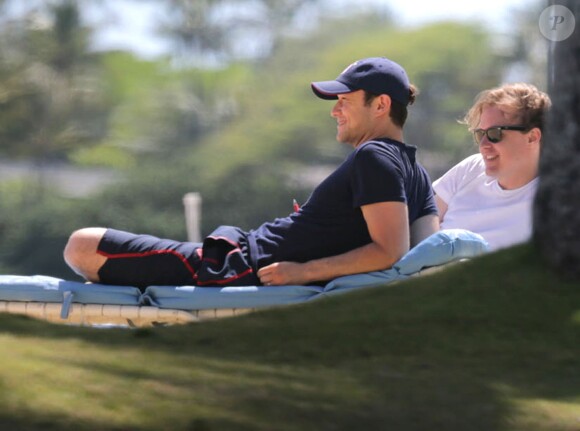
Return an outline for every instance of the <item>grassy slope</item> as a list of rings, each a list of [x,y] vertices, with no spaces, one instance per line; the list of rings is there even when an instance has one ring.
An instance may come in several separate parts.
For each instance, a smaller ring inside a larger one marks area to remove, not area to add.
[[[486,256],[427,276],[379,289],[363,290],[317,302],[212,322],[175,327],[134,330],[103,330],[57,326],[18,317],[0,315],[0,429],[23,430],[297,430],[514,430],[551,431],[580,429],[580,285],[564,281],[544,267],[531,247],[525,246]]]

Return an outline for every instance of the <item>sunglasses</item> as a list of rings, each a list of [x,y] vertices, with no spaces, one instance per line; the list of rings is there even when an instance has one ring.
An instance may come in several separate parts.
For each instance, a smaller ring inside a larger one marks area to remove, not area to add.
[[[503,135],[502,131],[505,130],[523,131],[527,131],[530,129],[524,126],[496,126],[486,129],[477,129],[473,131],[474,140],[478,146],[484,136],[486,136],[489,142],[494,143],[499,143],[503,139]]]

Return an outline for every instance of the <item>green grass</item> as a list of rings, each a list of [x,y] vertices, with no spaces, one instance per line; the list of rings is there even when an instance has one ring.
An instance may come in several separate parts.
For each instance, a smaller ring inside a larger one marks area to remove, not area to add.
[[[53,325],[22,317],[0,314],[0,430],[279,430],[283,431],[332,430],[439,430],[580,431],[580,283],[561,279],[544,265],[531,246],[522,246],[453,266],[437,273],[376,289],[368,289],[306,304],[193,325],[133,330],[81,328]]]

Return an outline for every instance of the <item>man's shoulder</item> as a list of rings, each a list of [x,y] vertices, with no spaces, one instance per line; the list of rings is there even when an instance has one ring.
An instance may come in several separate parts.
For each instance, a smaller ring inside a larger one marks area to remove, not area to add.
[[[485,164],[482,156],[480,153],[476,153],[467,157],[460,162],[459,161],[458,166],[464,166],[473,169],[485,169]]]
[[[406,154],[410,159],[414,160],[416,153],[416,147],[404,143],[393,139],[385,138],[381,138],[379,139],[374,139],[366,141],[360,145],[355,149],[355,153],[370,153],[388,155],[396,159],[400,159],[402,154]]]
[[[433,182],[433,187],[436,193],[446,201],[459,190],[464,188],[470,185],[477,184],[484,182],[486,178],[485,171],[485,164],[481,155],[478,153],[470,156],[464,159],[455,165],[439,178]]]
[[[356,148],[361,149],[365,147],[370,148],[402,148],[406,149],[410,148],[412,149],[416,149],[416,147],[397,140],[390,138],[384,137],[382,138],[370,139],[364,142]]]
[[[458,163],[448,171],[448,174],[453,175],[457,177],[463,178],[465,180],[476,178],[485,173],[485,164],[482,155],[478,153],[472,155],[467,157]]]

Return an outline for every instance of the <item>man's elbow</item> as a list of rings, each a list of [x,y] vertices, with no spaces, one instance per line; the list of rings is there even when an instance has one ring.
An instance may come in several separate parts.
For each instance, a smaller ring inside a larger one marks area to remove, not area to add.
[[[440,223],[438,215],[434,214],[430,214],[415,220],[411,226],[410,232],[411,236],[411,247],[416,245],[423,240],[439,230],[440,230]]]
[[[403,257],[409,250],[408,244],[401,244],[401,246],[396,248],[390,247],[379,247],[378,259],[376,261],[375,270],[380,271],[389,269]]]

